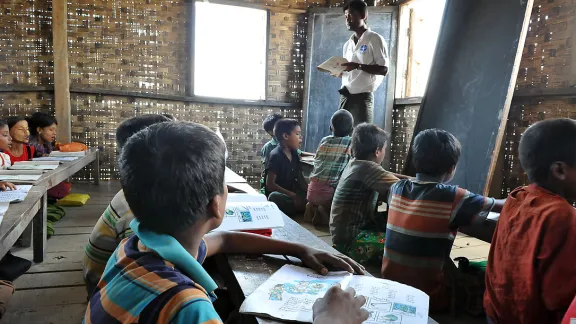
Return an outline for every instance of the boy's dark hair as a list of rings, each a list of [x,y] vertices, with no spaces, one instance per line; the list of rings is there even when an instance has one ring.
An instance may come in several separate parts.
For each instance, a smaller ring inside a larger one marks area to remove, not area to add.
[[[519,156],[520,162],[530,180],[537,183],[547,181],[549,174],[551,165],[555,162],[563,162],[572,167],[576,165],[576,121],[571,119],[562,118],[560,119],[552,119],[538,122],[528,128],[521,137],[519,145]]]
[[[176,121],[176,119],[172,114],[164,113],[160,115],[167,117],[165,118],[167,118],[172,121]]]
[[[333,130],[334,136],[341,137],[349,136],[353,130],[353,123],[354,123],[352,114],[348,111],[344,109],[340,109],[334,113],[331,119],[331,123]]]
[[[363,16],[367,15],[367,4],[365,1],[361,0],[351,0],[344,5],[343,9],[344,13],[347,10],[356,12]]]
[[[273,132],[275,124],[277,123],[277,121],[283,118],[283,116],[277,113],[273,113],[275,114],[271,114],[266,117],[263,122],[263,126],[264,130],[268,133]]]
[[[15,126],[18,122],[25,120],[27,119],[21,116],[11,116],[6,119],[6,123],[7,122],[9,129],[10,129]]]
[[[284,134],[291,134],[294,129],[299,125],[298,121],[293,119],[284,118],[277,121],[275,126],[274,129],[274,136],[278,142],[282,143]]]
[[[351,147],[351,155],[355,158],[361,160],[367,160],[371,158],[377,150],[383,148],[388,140],[388,134],[382,129],[373,124],[367,123],[363,123],[356,126],[353,131]]]
[[[412,147],[412,159],[416,172],[432,176],[439,176],[448,173],[458,162],[461,152],[461,144],[452,134],[444,130],[438,129],[427,129],[420,132],[415,138]]]
[[[30,116],[32,117],[27,118],[27,120],[29,127],[30,134],[33,136],[37,136],[38,134],[37,127],[43,128],[48,127],[54,124],[58,125],[57,124],[57,120],[53,117],[48,114],[41,112],[35,112],[35,113]]]
[[[125,144],[130,137],[141,130],[150,126],[154,124],[164,122],[168,122],[172,120],[163,115],[152,114],[148,114],[131,118],[123,121],[118,127],[116,131],[116,139],[118,147],[121,149]]]
[[[0,128],[2,128],[6,126],[7,126],[7,124],[6,120],[2,119],[0,119]]]
[[[215,132],[200,124],[184,122],[171,122],[152,125],[130,137],[122,150],[119,161],[119,168],[122,186],[126,200],[132,211],[143,227],[157,233],[174,235],[188,228],[198,220],[205,218],[207,204],[216,196],[224,192],[225,161],[224,156],[225,148],[224,144]],[[186,143],[186,149],[173,143]]]

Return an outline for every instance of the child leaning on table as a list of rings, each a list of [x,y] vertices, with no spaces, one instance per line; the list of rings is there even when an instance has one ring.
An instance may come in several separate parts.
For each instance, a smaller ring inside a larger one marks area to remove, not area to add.
[[[133,233],[129,225],[134,217],[127,203],[122,190],[120,190],[114,197],[99,219],[92,231],[89,240],[85,248],[85,255],[83,261],[83,269],[84,279],[89,297],[100,280],[105,267],[110,257],[120,242],[125,238],[130,237]],[[147,114],[135,117],[123,121],[117,128],[116,133],[117,147],[121,151],[124,145],[132,135],[145,128],[157,123],[173,121],[164,115]]]
[[[55,141],[57,133],[57,122],[55,118],[43,112],[37,112],[27,119],[30,133],[30,145],[35,148],[34,157],[40,157],[47,156],[52,152],[53,148],[52,143]]]
[[[490,248],[486,272],[486,289],[484,299],[484,308],[488,317],[495,323],[559,323],[564,315],[576,293],[576,211],[571,203],[576,199],[576,121],[571,119],[551,119],[536,123],[528,128],[522,135],[519,146],[519,156],[520,162],[532,184],[517,188],[510,193],[500,215]]]
[[[472,193],[455,185],[445,184],[452,179],[460,156],[461,146],[457,139],[447,131],[435,129],[428,129],[421,132],[415,137],[412,148],[412,158],[416,173],[416,179],[402,179],[391,187],[390,192],[388,217],[386,229],[386,237],[381,272],[383,278],[399,282],[419,289],[430,295],[430,311],[445,311],[449,301],[446,284],[443,278],[444,261],[450,260],[450,252],[459,227],[483,221],[491,210],[500,211],[505,200],[497,200]]]
[[[119,161],[119,169],[124,195],[135,217],[130,226],[134,232],[133,236],[122,241],[108,262],[102,278],[89,302],[85,317],[85,322],[94,324],[115,322],[124,323],[222,323],[212,304],[216,297],[212,292],[218,287],[201,265],[205,258],[220,253],[273,254],[296,256],[307,265],[323,274],[327,273],[327,266],[335,266],[351,272],[364,273],[360,266],[344,256],[337,256],[299,244],[285,242],[258,235],[238,232],[218,232],[207,234],[217,228],[223,220],[228,192],[224,181],[225,166],[225,145],[213,131],[206,127],[195,123],[173,122],[155,124],[133,135],[122,149]],[[190,149],[184,150],[172,143],[187,143]]]

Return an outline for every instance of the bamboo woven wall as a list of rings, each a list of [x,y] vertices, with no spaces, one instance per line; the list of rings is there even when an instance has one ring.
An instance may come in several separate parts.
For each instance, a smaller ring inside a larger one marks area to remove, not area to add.
[[[576,65],[571,64],[576,53],[573,49],[574,40],[576,36],[576,0],[535,0],[534,6],[520,66],[516,88],[521,89],[571,88],[576,84]],[[547,119],[564,117],[569,118],[576,118],[576,102],[568,98],[550,97],[540,99],[527,97],[515,97],[511,107],[505,135],[504,152],[504,165],[501,191],[503,198],[514,188],[530,183],[522,169],[518,157],[518,146],[521,135],[526,128],[538,121]]]
[[[395,105],[393,111],[392,132],[390,142],[391,147],[390,170],[397,173],[402,173],[404,169],[417,119],[420,105]]]
[[[2,0],[0,4],[0,85],[16,85],[33,86],[53,84],[53,62],[51,38],[51,1],[46,1]]]

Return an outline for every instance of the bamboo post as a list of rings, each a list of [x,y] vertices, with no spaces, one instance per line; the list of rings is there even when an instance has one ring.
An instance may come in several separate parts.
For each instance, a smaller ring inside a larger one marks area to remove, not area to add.
[[[69,84],[68,47],[67,40],[67,0],[54,0],[52,6],[52,22],[53,44],[54,66],[54,82],[55,104],[55,116],[58,122],[58,139],[60,142],[67,143],[71,141],[71,110]]]

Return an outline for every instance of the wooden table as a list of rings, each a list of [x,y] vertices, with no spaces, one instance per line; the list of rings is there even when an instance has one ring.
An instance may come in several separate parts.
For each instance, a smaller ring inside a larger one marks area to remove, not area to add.
[[[34,186],[29,192],[24,201],[17,203],[12,203],[5,214],[0,225],[0,259],[11,249],[18,239],[27,230],[32,220],[33,234],[33,258],[35,262],[42,262],[43,260],[46,247],[46,215],[46,187],[42,186]]]
[[[34,185],[41,185],[49,189],[66,180],[91,163],[93,163],[95,171],[94,180],[95,184],[99,184],[100,173],[99,154],[99,150],[95,148],[91,148],[86,153],[86,155],[73,161],[61,163],[56,169],[45,173],[37,180],[31,183]]]
[[[259,192],[248,184],[246,180],[242,177],[227,167],[226,166],[225,177],[225,181],[228,187],[245,193],[252,194],[258,194]]]
[[[46,225],[47,212],[45,207],[47,199],[46,190],[54,187],[69,178],[88,165],[93,163],[95,172],[94,179],[95,184],[99,184],[100,173],[99,152],[98,148],[90,148],[86,153],[86,155],[73,161],[61,163],[55,170],[47,171],[36,181],[12,181],[17,184],[30,184],[44,188],[44,196],[38,199],[42,201],[44,206],[42,210],[43,215],[39,215],[35,218],[34,225],[29,225],[22,233],[21,246],[28,247],[34,244],[34,261],[38,263],[42,262],[44,258],[45,243],[47,238]],[[8,210],[8,214],[12,206]]]
[[[293,263],[298,264],[299,260],[283,256],[272,256],[268,255],[260,257],[255,257],[243,255],[228,255],[217,257],[218,269],[223,276],[236,308],[239,308],[244,299],[253,292],[271,276],[275,272],[286,263]],[[334,253],[337,253],[337,251],[287,216],[284,215],[285,226],[282,228],[274,229],[272,237],[284,241],[301,243],[311,247]],[[242,323],[280,323],[276,321],[243,314]],[[429,318],[429,324],[437,323]]]

